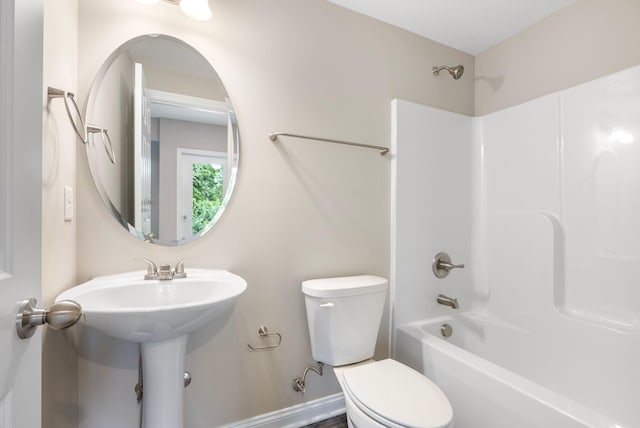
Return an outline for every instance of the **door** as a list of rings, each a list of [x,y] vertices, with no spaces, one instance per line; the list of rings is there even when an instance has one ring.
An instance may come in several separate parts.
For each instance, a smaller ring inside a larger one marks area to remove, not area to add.
[[[225,193],[227,182],[225,178],[227,157],[227,153],[193,149],[177,148],[177,186],[176,190],[177,212],[177,239],[182,240],[190,238],[201,230],[203,224],[208,224],[215,215]],[[211,194],[219,195],[217,203],[212,207],[213,212],[201,213],[206,219],[194,219],[194,210],[198,211],[195,206],[194,195],[194,169],[194,165],[210,165],[217,173],[216,175],[223,178],[222,180],[214,180],[211,184]],[[212,187],[217,185],[221,186],[218,190]],[[194,230],[194,220],[198,224]]]
[[[150,98],[142,64],[135,62],[134,69],[134,226],[146,236],[151,233],[151,208],[152,204],[151,197],[152,174],[151,167],[151,117]]]
[[[28,298],[40,298],[41,258],[40,254],[41,224],[42,149],[43,71],[43,0],[1,0],[0,5],[0,428],[39,428],[41,424],[41,331],[28,340],[18,339],[15,324],[18,302]]]

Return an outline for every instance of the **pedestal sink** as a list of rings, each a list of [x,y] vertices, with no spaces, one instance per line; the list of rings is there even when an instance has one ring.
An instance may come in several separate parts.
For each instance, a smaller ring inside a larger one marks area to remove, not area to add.
[[[144,389],[143,424],[145,428],[183,428],[184,363],[187,337],[190,332],[214,321],[216,317],[232,307],[237,299],[246,289],[246,281],[237,275],[221,270],[189,269],[186,278],[167,280],[144,280],[145,271],[134,272],[98,277],[68,290],[59,295],[55,300],[73,300],[80,304],[85,315],[83,323],[113,337],[140,343],[142,358]]]

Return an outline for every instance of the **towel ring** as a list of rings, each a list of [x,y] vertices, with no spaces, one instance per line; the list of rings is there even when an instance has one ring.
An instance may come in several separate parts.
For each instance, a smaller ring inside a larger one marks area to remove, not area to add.
[[[63,98],[68,118],[76,133],[85,145],[88,141],[87,128],[81,114],[73,93],[63,90],[51,87],[48,87],[48,98]],[[70,103],[72,104],[77,116],[79,124],[74,120],[72,112],[71,113]]]
[[[257,346],[255,347],[248,343],[247,346],[251,351],[274,349],[280,346],[282,339],[281,334],[276,332],[272,333],[269,332],[267,326],[261,326],[258,331],[258,334],[262,337],[277,336],[277,343],[272,345],[262,346]]]
[[[101,134],[103,146],[112,164],[116,164],[116,159],[111,140],[107,129],[98,127],[93,125],[87,124],[87,132],[92,134],[97,133]]]

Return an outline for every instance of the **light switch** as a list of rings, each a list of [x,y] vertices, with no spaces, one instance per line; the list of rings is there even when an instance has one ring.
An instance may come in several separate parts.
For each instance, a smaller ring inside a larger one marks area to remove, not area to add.
[[[71,222],[73,219],[73,206],[74,202],[73,199],[73,195],[74,191],[71,187],[65,186],[64,191],[64,222]]]

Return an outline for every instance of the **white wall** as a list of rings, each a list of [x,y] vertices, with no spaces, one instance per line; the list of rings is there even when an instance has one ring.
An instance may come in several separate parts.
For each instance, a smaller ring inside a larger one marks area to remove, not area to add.
[[[482,157],[473,158],[482,171],[482,184],[479,197],[481,218],[479,224],[483,229],[476,234],[484,238],[476,250],[484,275],[476,286],[487,298],[488,311],[498,317],[514,320],[527,314],[541,316],[554,308],[554,268],[562,268],[554,263],[554,256],[561,255],[564,250],[556,239],[561,239],[562,229],[553,227],[552,219],[557,218],[560,210],[559,103],[557,93],[477,119],[482,122],[481,138],[473,143],[481,145]]]
[[[433,279],[428,284],[423,275],[428,271],[423,248],[454,241],[463,250],[471,235],[473,292],[468,279],[463,277],[450,288],[470,300],[462,300],[461,309],[485,310],[493,316],[521,325],[534,317],[563,314],[622,332],[631,332],[640,329],[635,281],[640,269],[640,228],[637,221],[640,209],[636,196],[640,187],[638,138],[640,134],[640,120],[636,113],[640,107],[640,65],[590,82],[475,119],[475,134],[470,131],[469,118],[398,100],[394,149],[397,153],[394,169],[397,213],[395,220],[395,296],[394,319],[397,325],[435,316],[441,312],[433,308],[433,295],[446,289]],[[457,216],[468,215],[471,199],[473,217],[472,230],[451,230]],[[450,184],[460,200],[436,193],[432,187],[439,181]],[[432,215],[429,203],[438,200],[437,213]],[[472,174],[479,184],[472,187],[469,178]]]
[[[43,77],[43,39],[44,5],[42,0],[24,1],[4,1],[0,7],[0,137],[0,194],[1,226],[4,230],[0,235],[3,276],[1,298],[3,326],[1,332],[3,342],[0,393],[0,427],[11,427],[23,425],[39,428],[41,415],[41,393],[42,333],[38,330],[30,340],[19,340],[16,336],[14,320],[18,302],[28,297],[41,298],[42,258],[38,252],[41,242],[41,209],[43,205],[39,191],[43,168],[42,161],[43,110],[47,95],[42,87]]]
[[[572,314],[622,329],[640,329],[640,291],[637,286],[637,279],[640,272],[640,203],[638,196],[640,189],[640,145],[640,119],[637,113],[640,108],[640,67],[635,67],[565,91],[560,94],[561,116],[561,188],[562,204],[560,213],[561,221],[566,227],[566,281],[564,285],[563,308]]]
[[[393,163],[392,170],[392,226],[393,326],[397,327],[412,321],[449,313],[453,309],[436,304],[436,296],[441,293],[460,300],[460,310],[470,310],[472,301],[471,271],[474,267],[471,257],[471,187],[472,173],[471,152],[472,118],[400,100],[394,100],[392,116],[393,129],[392,148]],[[435,255],[442,251],[447,252],[455,264],[466,264],[466,268],[454,270],[445,278],[439,279],[432,273],[432,261]]]
[[[627,70],[476,119],[474,137],[459,122],[455,129],[454,114],[399,101],[398,106],[398,188],[394,320],[397,325],[440,315],[443,311],[433,308],[433,296],[442,290],[437,282],[421,279],[427,269],[421,250],[441,238],[440,234],[449,230],[458,203],[445,203],[437,210],[445,219],[439,219],[423,209],[425,203],[414,195],[427,195],[425,183],[458,163],[450,159],[441,166],[431,165],[424,153],[446,153],[453,145],[446,138],[457,133],[463,147],[478,146],[471,156],[474,174],[480,184],[473,187],[472,256],[472,284],[453,282],[450,289],[461,295],[461,310],[473,310],[486,319],[505,323],[532,342],[543,337],[544,345],[557,350],[533,363],[522,365],[526,358],[503,361],[515,371],[619,422],[623,426],[636,426],[639,413],[631,392],[636,385],[631,374],[637,355],[634,349],[640,329],[637,277],[640,272],[639,214],[640,116],[640,65]],[[415,151],[416,136],[425,140],[427,148]],[[437,139],[418,128],[420,123],[427,123]],[[455,242],[463,233],[454,231],[447,242]],[[418,160],[407,161],[403,153],[413,154]],[[607,354],[598,358],[597,349]]]
[[[470,130],[464,119],[455,127],[448,127],[457,115],[401,101],[399,127],[392,134],[402,139],[396,161],[397,182],[391,185],[397,196],[395,267],[396,289],[394,319],[396,325],[441,313],[442,309],[432,303],[439,292],[470,297],[461,299],[462,307],[485,308],[496,282],[504,284],[502,292],[492,298],[493,309],[499,312],[518,311],[509,302],[520,300],[563,306],[565,302],[564,286],[552,287],[560,272],[553,270],[553,264],[562,262],[557,224],[549,220],[560,213],[560,167],[558,129],[560,122],[558,100],[542,99],[520,106],[516,104],[640,63],[640,55],[632,44],[640,35],[636,20],[640,12],[640,3],[633,0],[616,0],[609,2],[583,0],[556,13],[509,39],[475,57],[475,115],[482,115],[504,109],[496,114],[473,120]],[[448,279],[436,281],[430,271],[429,245],[445,236],[451,241],[471,239],[466,273],[454,272]],[[424,185],[436,180],[438,176],[447,177],[454,187],[470,193],[471,230],[462,230],[459,236],[453,236],[449,230],[460,210],[456,210],[456,202],[440,205],[436,214],[428,202],[438,191]],[[504,260],[514,261],[519,252],[529,255],[528,261],[517,266],[531,273],[520,286],[514,288],[500,267]],[[432,154],[453,153],[452,136],[460,145],[468,145],[472,159],[470,170],[450,168],[462,161],[457,158],[439,162]],[[538,242],[537,249],[514,247],[517,242]],[[537,287],[541,281],[547,284],[546,292]],[[455,284],[448,290],[443,281],[450,281]],[[542,114],[535,120],[529,119],[534,112]],[[574,299],[579,300],[582,293],[573,291]],[[612,308],[621,304],[616,298]],[[467,185],[457,180],[470,180]],[[458,280],[450,280],[458,273]],[[536,263],[547,267],[536,268]]]

